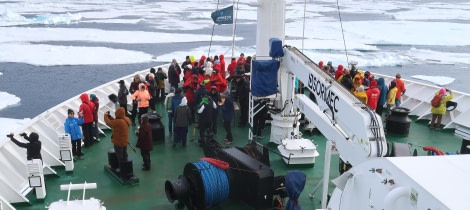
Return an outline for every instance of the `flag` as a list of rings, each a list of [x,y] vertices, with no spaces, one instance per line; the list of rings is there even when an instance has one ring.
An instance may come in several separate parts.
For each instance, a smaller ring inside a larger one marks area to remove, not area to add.
[[[231,6],[226,8],[218,10],[217,10],[211,13],[211,16],[214,22],[220,25],[223,24],[232,24],[233,22],[233,6]]]

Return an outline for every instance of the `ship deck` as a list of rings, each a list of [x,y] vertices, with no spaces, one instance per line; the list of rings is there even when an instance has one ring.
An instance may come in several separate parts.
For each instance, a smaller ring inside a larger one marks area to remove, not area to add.
[[[161,120],[165,127],[165,140],[154,144],[154,149],[151,153],[152,167],[150,171],[141,170],[142,161],[139,150],[135,153],[128,146],[128,154],[133,160],[134,174],[140,179],[138,184],[126,186],[122,185],[104,170],[104,166],[108,164],[107,151],[112,147],[109,130],[105,131],[106,136],[101,136],[101,141],[88,148],[83,149],[85,155],[83,160],[75,161],[75,168],[72,173],[66,172],[63,167],[56,167],[57,175],[46,175],[47,194],[45,200],[36,200],[33,191],[28,194],[31,203],[13,204],[18,209],[43,209],[51,203],[60,199],[67,200],[67,191],[60,191],[60,184],[77,183],[97,183],[97,189],[86,191],[86,198],[93,197],[101,200],[108,209],[178,209],[177,203],[170,203],[166,197],[164,184],[166,180],[176,180],[182,173],[186,163],[194,163],[204,156],[202,147],[196,141],[189,141],[187,146],[183,148],[180,143],[176,148],[172,148],[172,141],[167,128],[167,119],[166,112]],[[302,137],[312,139],[316,145],[320,156],[316,158],[316,162],[314,167],[286,165],[280,156],[270,152],[270,162],[275,176],[284,175],[291,170],[302,170],[307,176],[306,185],[298,200],[300,205],[303,209],[312,209],[321,208],[321,190],[316,191],[314,199],[308,196],[322,178],[324,166],[325,145],[326,140],[320,132],[315,131],[311,133],[306,131]],[[414,144],[413,149],[417,149],[420,155],[427,155],[419,146],[433,146],[445,152],[455,152],[460,150],[462,138],[455,136],[452,130],[440,131],[430,130],[427,126],[428,121],[419,121],[413,118],[408,136],[387,135],[387,142],[401,142]],[[234,143],[230,146],[245,146],[248,142],[248,127],[240,128],[233,126]],[[210,209],[251,209],[251,207],[241,202],[228,200],[220,205]],[[266,145],[271,149],[277,151],[276,145],[269,143],[270,127],[268,123],[263,132],[264,139],[257,142]],[[332,155],[331,178],[338,177],[338,155]],[[225,133],[224,129],[219,125],[217,136],[220,143],[225,146],[223,140]],[[71,191],[71,199],[82,199],[82,190]],[[133,134],[136,127],[132,126],[130,138],[131,144],[135,145],[137,138]],[[157,104],[157,113],[164,113],[163,104]],[[235,111],[235,126],[238,119],[239,111]],[[188,135],[188,140],[190,139],[193,124]],[[330,184],[330,191],[334,186]]]

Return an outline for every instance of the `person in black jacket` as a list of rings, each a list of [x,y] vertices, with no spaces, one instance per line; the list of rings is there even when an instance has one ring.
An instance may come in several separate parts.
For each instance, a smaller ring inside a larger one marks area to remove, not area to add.
[[[19,141],[14,138],[14,134],[12,132],[10,135],[6,135],[11,139],[11,141],[20,147],[26,148],[27,150],[27,160],[40,159],[42,160],[41,151],[41,143],[39,140],[39,136],[36,132],[31,132],[29,136],[25,133],[21,133],[20,136],[21,136],[28,141],[30,142],[28,143],[23,143]]]
[[[174,87],[176,90],[178,87],[178,85],[180,81],[180,77],[179,76],[181,73],[181,69],[179,65],[176,60],[177,59],[173,59],[168,70],[168,79],[171,87]]]
[[[235,100],[238,100],[240,109],[240,118],[239,127],[243,127],[247,124],[248,120],[248,116],[249,100],[250,85],[248,81],[244,78],[240,76],[235,76],[236,85]]]
[[[118,82],[119,84],[118,101],[119,105],[125,109],[125,113],[126,115],[128,114],[127,109],[127,105],[128,101],[127,100],[127,96],[129,93],[128,89],[126,88],[124,80],[121,80]]]

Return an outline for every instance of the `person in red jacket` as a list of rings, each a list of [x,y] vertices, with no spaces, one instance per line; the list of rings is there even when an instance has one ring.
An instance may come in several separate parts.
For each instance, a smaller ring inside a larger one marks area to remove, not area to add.
[[[232,62],[228,65],[227,70],[229,72],[229,76],[232,77],[234,76],[236,67],[237,67],[237,62],[235,58],[232,58],[231,61]]]
[[[213,70],[212,75],[211,73],[210,79],[211,87],[214,86],[216,86],[217,91],[220,92],[224,92],[227,87],[227,83],[225,79],[219,74],[217,70]]]
[[[146,171],[150,170],[151,162],[150,157],[150,153],[153,149],[152,136],[152,131],[151,126],[148,122],[148,115],[146,114],[141,117],[141,124],[138,130],[134,132],[138,138],[137,140],[136,147],[140,148],[143,161],[143,166],[142,170]]]
[[[402,101],[401,98],[404,94],[406,90],[404,82],[401,79],[401,74],[397,73],[396,75],[396,79],[394,81],[396,82],[396,86],[398,90],[397,91],[395,101],[395,107],[400,107]]]
[[[219,57],[220,59],[220,64],[221,68],[219,72],[219,73],[222,77],[222,78],[226,79],[226,68],[224,56],[222,53]]]
[[[93,112],[95,111],[95,107],[94,103],[89,100],[89,98],[88,94],[84,93],[80,96],[82,103],[79,108],[79,112],[78,113],[79,117],[83,116],[84,120],[82,127],[84,139],[84,147],[88,147],[92,145],[93,143],[92,139],[93,129],[93,121],[94,123]]]
[[[370,108],[375,111],[377,107],[377,105],[380,95],[380,91],[377,87],[376,88],[377,84],[374,79],[372,83],[370,83],[370,87],[368,88],[366,92],[368,100],[368,102],[367,103]]]
[[[344,73],[343,69],[343,65],[340,64],[340,66],[339,64],[335,73],[335,80],[338,80]]]
[[[238,63],[242,62],[243,64],[242,63],[243,67],[246,63],[246,59],[244,53],[241,53],[239,59],[238,57],[237,63]]]
[[[195,109],[194,98],[196,90],[199,88],[199,80],[198,75],[192,75],[191,79],[189,79],[185,82],[183,87],[186,89],[186,93],[185,95],[187,100],[187,104],[191,111],[191,116],[194,123],[195,113]]]
[[[206,56],[204,55],[202,55],[198,63],[198,64],[197,68],[202,69],[203,69],[205,61],[206,61]]]

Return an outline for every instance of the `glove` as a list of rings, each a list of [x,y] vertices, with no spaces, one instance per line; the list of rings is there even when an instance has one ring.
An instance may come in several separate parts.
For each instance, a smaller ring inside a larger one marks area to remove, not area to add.
[[[18,134],[23,137],[27,136],[27,134],[23,132],[24,133]]]

